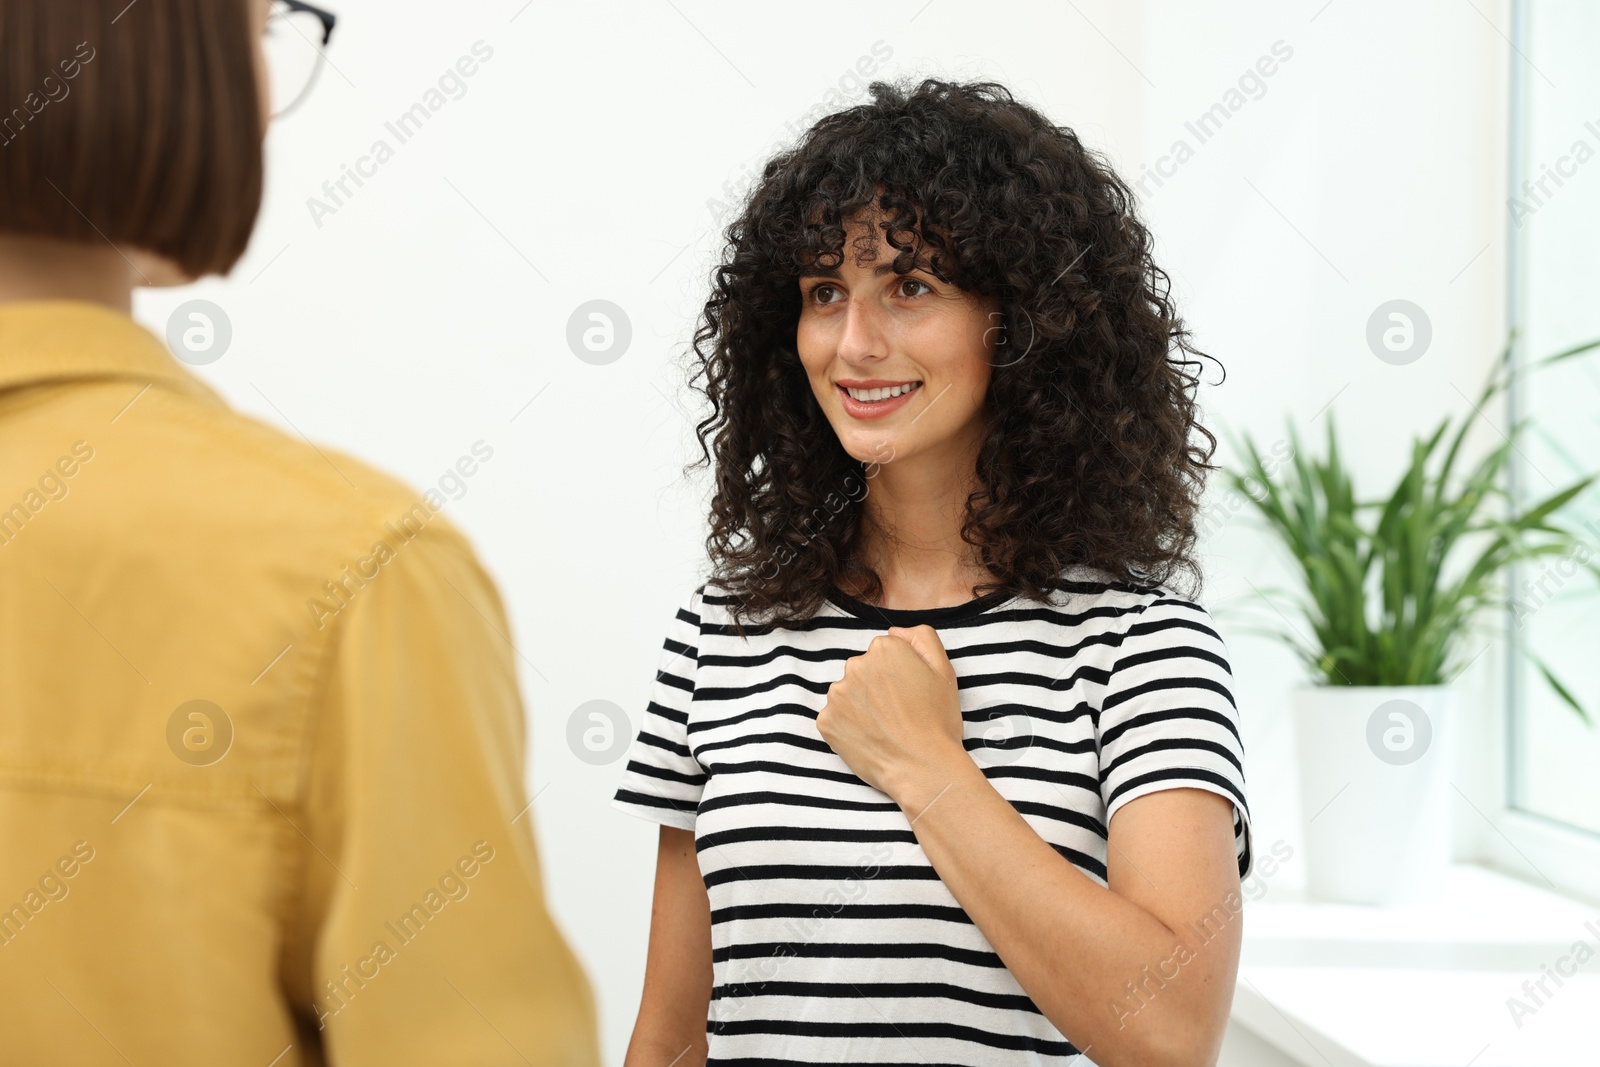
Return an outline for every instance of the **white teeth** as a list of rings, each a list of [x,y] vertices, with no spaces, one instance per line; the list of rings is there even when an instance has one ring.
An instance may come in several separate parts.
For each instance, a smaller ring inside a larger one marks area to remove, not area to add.
[[[917,387],[920,383],[915,382],[893,387],[865,389],[860,389],[845,387],[847,392],[853,399],[863,402],[872,402],[896,397],[908,392]]]

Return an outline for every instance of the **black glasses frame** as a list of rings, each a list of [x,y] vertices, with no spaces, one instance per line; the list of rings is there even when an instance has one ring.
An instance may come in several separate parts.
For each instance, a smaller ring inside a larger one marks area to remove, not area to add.
[[[320,44],[307,37],[307,43],[313,46],[317,54],[316,65],[312,70],[309,78],[296,97],[273,115],[273,119],[281,118],[296,109],[309,94],[327,60],[325,52],[338,18],[331,12],[301,0],[273,0],[272,16],[299,14],[308,14],[317,19],[322,29]]]
[[[300,0],[276,0],[291,11],[305,12],[316,17],[323,27],[321,46],[326,47],[330,40],[332,33],[337,21],[337,16],[331,12]]]

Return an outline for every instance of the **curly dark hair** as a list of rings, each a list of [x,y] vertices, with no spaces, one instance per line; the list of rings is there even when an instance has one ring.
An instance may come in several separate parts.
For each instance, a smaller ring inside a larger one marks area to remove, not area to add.
[[[801,307],[798,279],[818,264],[841,264],[847,222],[865,216],[885,232],[899,275],[921,266],[965,292],[997,297],[1009,350],[1025,353],[994,366],[984,403],[992,419],[977,458],[977,490],[967,500],[961,535],[997,580],[977,588],[1045,600],[1070,566],[1089,566],[1132,585],[1168,584],[1180,569],[1200,584],[1194,519],[1217,440],[1195,418],[1195,350],[1170,298],[1170,277],[1152,261],[1152,237],[1135,215],[1133,193],[1104,159],[997,83],[924,80],[912,89],[873,81],[872,101],[823,117],[795,143],[769,160],[736,219],[724,231],[725,247],[693,339],[694,383],[701,381],[712,412],[696,426],[702,455],[685,472],[716,462],[707,551],[740,633],[746,618],[779,626],[813,617],[833,585],[849,582],[872,601],[882,594],[881,579],[861,558],[865,464],[846,453],[813,394],[795,343]],[[1193,429],[1208,440],[1203,450],[1189,441]]]

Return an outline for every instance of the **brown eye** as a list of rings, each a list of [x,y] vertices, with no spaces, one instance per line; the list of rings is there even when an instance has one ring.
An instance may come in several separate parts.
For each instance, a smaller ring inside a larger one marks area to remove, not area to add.
[[[900,284],[903,295],[914,297],[923,294],[915,292],[905,292],[905,286],[909,285],[918,286],[931,293],[933,291],[931,286],[924,282],[914,278],[908,277],[903,279]]]
[[[808,300],[815,303],[831,303],[831,300],[819,300],[818,295],[819,293],[836,291],[836,287],[829,284],[819,284],[811,289],[807,295]]]

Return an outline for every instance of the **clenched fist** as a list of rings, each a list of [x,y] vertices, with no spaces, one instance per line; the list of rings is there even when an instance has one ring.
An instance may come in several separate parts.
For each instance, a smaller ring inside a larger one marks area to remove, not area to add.
[[[874,638],[865,653],[846,660],[843,676],[829,687],[827,702],[817,716],[817,728],[827,743],[861,779],[899,802],[901,785],[933,773],[953,759],[969,760],[962,744],[962,726],[956,674],[933,627],[924,625],[913,628],[890,627],[886,634]]]

